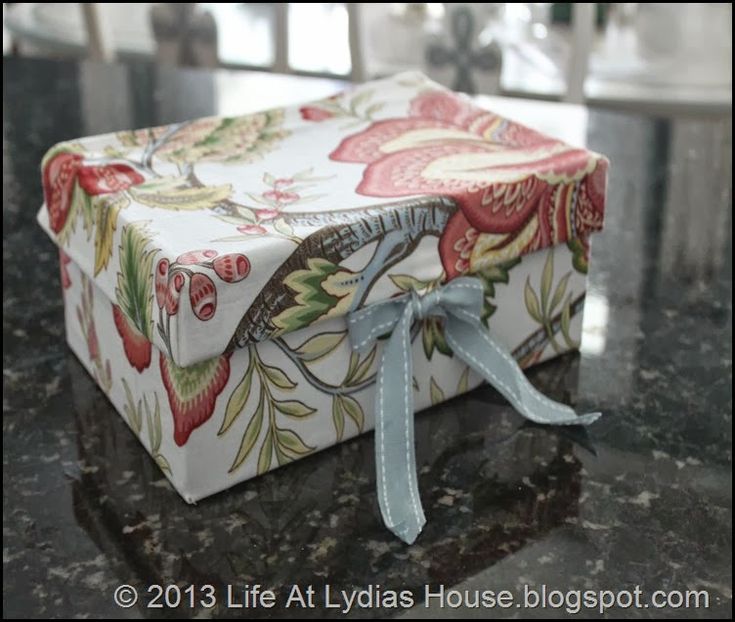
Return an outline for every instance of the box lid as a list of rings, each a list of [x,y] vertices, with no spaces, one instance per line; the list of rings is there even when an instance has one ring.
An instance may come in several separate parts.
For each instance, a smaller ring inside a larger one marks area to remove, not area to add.
[[[602,227],[608,162],[601,156],[546,136],[483,109],[414,72],[370,83],[311,104],[236,117],[212,117],[163,127],[115,133],[60,143],[47,152],[42,164],[45,205],[38,220],[57,243],[115,304],[115,321],[132,364],[141,368],[150,363],[150,341],[183,367],[248,344],[275,337],[415,287],[465,274],[478,274],[550,245],[581,239]]]

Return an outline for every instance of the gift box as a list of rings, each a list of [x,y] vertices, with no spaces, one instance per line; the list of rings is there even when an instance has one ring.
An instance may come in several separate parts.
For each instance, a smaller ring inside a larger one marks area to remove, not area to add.
[[[68,141],[52,147],[41,163],[45,202],[38,220],[59,248],[68,344],[183,498],[190,503],[372,429],[378,420],[376,449],[383,490],[379,497],[384,515],[394,486],[408,486],[416,508],[412,476],[412,414],[490,381],[526,416],[553,423],[572,423],[567,413],[535,394],[515,366],[528,367],[579,346],[590,234],[602,228],[608,162],[604,157],[550,138],[474,105],[472,101],[412,73],[370,83],[311,104],[230,118],[211,117],[179,124]],[[408,482],[393,475],[408,470]]]

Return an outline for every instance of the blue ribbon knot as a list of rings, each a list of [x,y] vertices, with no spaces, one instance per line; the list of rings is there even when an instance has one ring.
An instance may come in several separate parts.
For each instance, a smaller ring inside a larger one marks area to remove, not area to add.
[[[415,455],[411,326],[416,319],[443,317],[445,338],[452,351],[500,392],[521,415],[536,423],[559,425],[586,425],[596,420],[601,413],[592,413],[579,416],[569,407],[549,399],[534,388],[510,353],[490,336],[481,320],[484,297],[483,285],[477,278],[460,277],[421,296],[415,291],[377,303],[351,313],[347,321],[353,350],[361,352],[371,347],[377,338],[390,333],[378,364],[375,409],[375,440],[376,474],[379,505],[386,526],[406,543],[412,544],[426,523],[418,489]]]

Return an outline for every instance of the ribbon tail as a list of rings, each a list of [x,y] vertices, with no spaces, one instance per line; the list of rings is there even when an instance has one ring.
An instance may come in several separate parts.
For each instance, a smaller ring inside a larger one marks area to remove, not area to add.
[[[483,325],[478,321],[468,322],[449,313],[445,327],[447,342],[454,352],[479,373],[509,401],[519,413],[531,421],[542,424],[565,425],[587,425],[600,417],[600,413],[591,413],[578,416],[572,408],[549,399],[537,390],[528,380],[519,365],[507,350],[492,338]]]
[[[386,526],[406,543],[413,544],[426,522],[420,500],[416,470],[414,431],[412,352],[410,334],[412,315],[410,305],[406,305],[401,316],[384,348],[378,374],[375,410],[375,444],[376,476],[380,509]]]

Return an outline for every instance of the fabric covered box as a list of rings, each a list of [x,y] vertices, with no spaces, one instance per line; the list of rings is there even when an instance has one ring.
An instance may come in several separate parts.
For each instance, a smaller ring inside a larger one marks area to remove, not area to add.
[[[579,346],[590,234],[602,227],[608,161],[601,156],[568,145],[493,114],[416,74],[403,74],[303,106],[232,118],[207,118],[174,125],[67,141],[52,148],[41,163],[45,202],[38,220],[59,247],[68,343],[181,495],[190,503],[373,428],[384,338],[358,348],[348,329],[348,317],[364,320],[359,311],[422,297],[468,277],[481,285],[481,320],[490,335],[524,368]],[[455,353],[446,337],[443,317],[418,315],[410,323],[412,397],[416,411],[468,391],[488,377]]]

